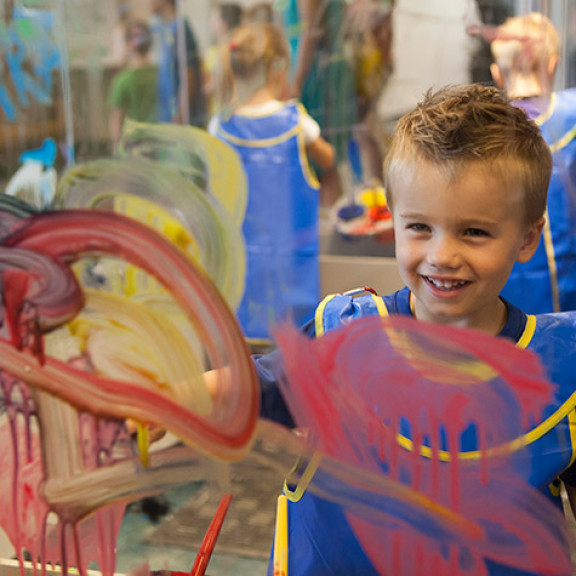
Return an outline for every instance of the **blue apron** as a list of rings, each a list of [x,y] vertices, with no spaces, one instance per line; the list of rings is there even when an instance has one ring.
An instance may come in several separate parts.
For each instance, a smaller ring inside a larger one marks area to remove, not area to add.
[[[320,296],[318,263],[319,241],[318,223],[319,211],[318,183],[308,166],[303,134],[300,124],[300,115],[305,112],[298,103],[290,103],[272,114],[258,117],[235,115],[228,120],[220,119],[217,136],[232,145],[240,155],[248,180],[248,202],[243,229],[246,242],[247,258],[246,291],[237,314],[246,336],[250,338],[270,338],[270,328],[275,322],[290,319],[299,325],[311,318]]]
[[[516,346],[532,350],[542,359],[549,379],[557,385],[554,401],[547,407],[543,422],[533,424],[526,436],[527,442],[513,457],[519,461],[519,468],[526,471],[524,480],[538,490],[560,507],[557,476],[570,466],[569,476],[573,475],[573,464],[576,454],[570,431],[576,426],[576,414],[574,407],[576,392],[575,382],[576,348],[573,341],[576,330],[576,313],[552,314],[527,316],[515,307],[509,306],[509,323],[516,322]],[[285,492],[288,498],[288,573],[292,576],[331,576],[337,574],[352,576],[377,576],[378,572],[361,547],[342,507],[319,497],[302,487],[286,487]],[[382,298],[363,290],[327,297],[316,310],[315,329],[317,337],[361,317],[377,315],[401,314],[410,315],[409,290],[405,289]],[[500,575],[532,576],[532,574],[487,561],[488,573],[493,576]],[[474,435],[462,434],[462,452],[478,450]],[[322,486],[323,477],[313,481]],[[313,470],[314,458],[307,465]],[[533,460],[537,460],[538,466],[530,466]],[[315,474],[325,475],[321,468]],[[272,562],[267,573],[272,575]],[[506,334],[506,326],[501,334]]]
[[[534,119],[540,126],[544,138],[553,152],[553,172],[548,192],[547,211],[547,219],[537,251],[530,261],[523,263],[516,263],[501,295],[526,312],[532,314],[572,310],[576,310],[576,142],[576,89],[569,89],[551,94],[549,108]]]

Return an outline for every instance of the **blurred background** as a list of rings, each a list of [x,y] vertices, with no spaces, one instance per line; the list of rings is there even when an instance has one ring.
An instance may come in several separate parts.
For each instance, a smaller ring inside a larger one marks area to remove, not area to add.
[[[309,58],[317,58],[321,67],[309,68],[312,83],[326,82],[320,69],[327,63],[344,60],[355,86],[343,76],[330,79],[330,90],[348,99],[346,119],[348,126],[323,123],[328,100],[310,104],[297,89],[287,94],[300,97],[328,140],[345,135],[347,153],[338,159],[339,186],[322,194],[321,252],[327,256],[322,263],[323,292],[341,289],[337,276],[338,264],[331,256],[368,258],[393,256],[388,226],[372,222],[359,231],[338,221],[338,207],[356,200],[358,192],[379,187],[380,164],[395,120],[414,105],[427,88],[472,81],[491,82],[489,42],[485,34],[468,34],[475,27],[500,25],[507,17],[538,10],[548,16],[558,29],[562,39],[560,60],[555,78],[555,90],[576,84],[576,3],[570,0],[343,0],[288,0],[221,2],[214,0],[174,0],[177,26],[190,29],[176,47],[166,46],[161,0],[4,0],[0,1],[0,187],[5,187],[21,165],[21,153],[39,148],[47,137],[58,143],[53,166],[58,172],[73,164],[110,154],[114,149],[119,124],[127,114],[113,93],[113,79],[129,67],[155,66],[158,76],[139,86],[140,93],[155,93],[166,67],[167,49],[184,55],[176,61],[178,89],[202,91],[207,104],[199,114],[157,117],[161,120],[207,126],[211,116],[221,109],[223,100],[220,52],[232,27],[250,21],[271,21],[283,29],[291,45],[291,78],[296,74],[299,41],[305,30],[298,11],[303,7],[313,15],[312,27],[317,41]],[[380,292],[393,289],[399,280],[390,268],[390,284],[383,285],[381,273],[373,277],[371,260],[364,262],[358,275],[371,281]],[[152,39],[144,60],[135,64],[135,49],[146,44],[148,29]],[[142,22],[150,28],[130,35],[130,26]],[[350,267],[352,285],[356,276],[356,266]]]

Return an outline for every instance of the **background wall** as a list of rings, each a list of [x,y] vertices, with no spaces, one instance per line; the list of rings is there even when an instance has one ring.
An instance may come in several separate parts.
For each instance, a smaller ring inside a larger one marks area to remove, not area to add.
[[[470,77],[469,66],[471,55],[476,45],[476,41],[466,34],[464,22],[467,18],[473,18],[476,11],[475,3],[468,0],[397,0],[394,16],[394,71],[380,100],[379,111],[382,117],[389,120],[394,119],[413,108],[426,90],[433,86],[440,87],[447,84],[462,83],[468,82]]]

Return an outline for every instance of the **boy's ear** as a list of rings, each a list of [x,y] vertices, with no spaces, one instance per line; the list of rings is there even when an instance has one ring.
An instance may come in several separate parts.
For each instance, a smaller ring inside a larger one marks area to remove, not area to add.
[[[531,225],[525,230],[524,235],[523,243],[521,247],[516,261],[522,263],[529,261],[534,254],[538,246],[545,221],[545,217],[541,217],[538,221]]]
[[[504,88],[504,78],[500,68],[496,63],[492,63],[490,66],[491,75],[492,75],[494,81],[499,88]]]

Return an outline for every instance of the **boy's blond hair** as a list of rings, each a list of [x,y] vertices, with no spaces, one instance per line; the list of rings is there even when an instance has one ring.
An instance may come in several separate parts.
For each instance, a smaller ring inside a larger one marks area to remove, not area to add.
[[[526,15],[509,18],[497,28],[497,35],[491,44],[491,51],[494,59],[505,77],[514,72],[526,75],[536,73],[553,58],[558,56],[560,45],[558,32],[550,20],[542,14],[534,12]]]
[[[520,184],[525,191],[526,205],[525,217],[527,225],[535,223],[543,216],[546,208],[547,192],[552,170],[552,159],[550,150],[540,133],[538,126],[528,118],[523,110],[511,105],[504,93],[496,88],[475,84],[447,87],[435,92],[429,91],[413,111],[405,115],[398,121],[392,142],[384,164],[384,173],[389,204],[393,207],[394,183],[399,177],[406,177],[421,162],[429,162],[444,170],[449,178],[457,178],[463,169],[480,164],[484,165],[487,173],[503,180],[508,188]]]

